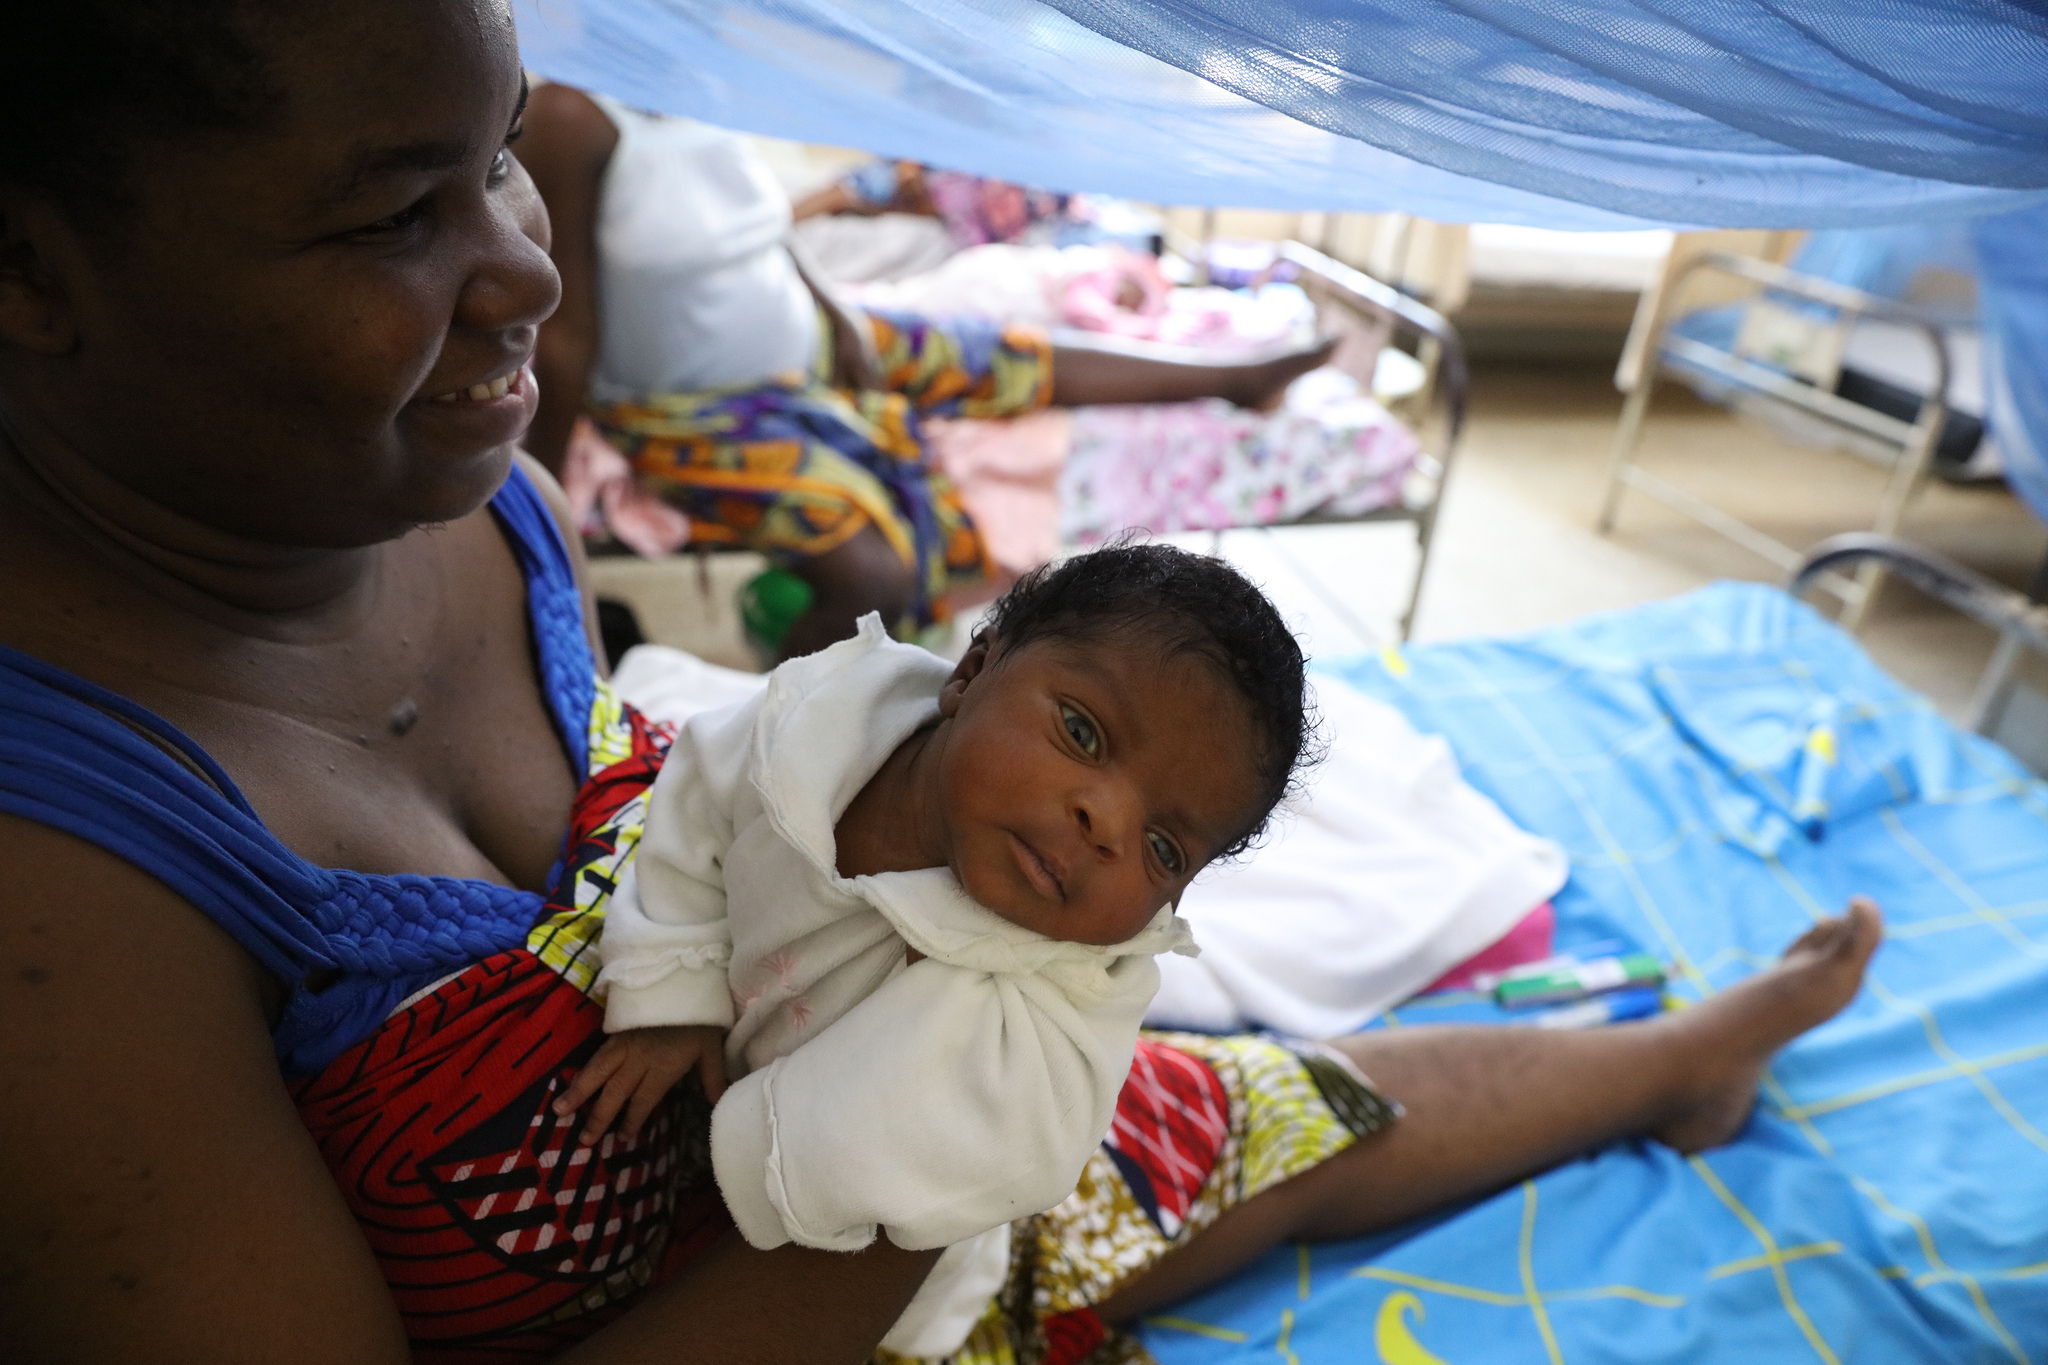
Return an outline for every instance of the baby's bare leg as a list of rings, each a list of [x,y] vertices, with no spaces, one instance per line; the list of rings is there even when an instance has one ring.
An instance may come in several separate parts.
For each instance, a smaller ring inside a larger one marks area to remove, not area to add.
[[[1392,1030],[1336,1040],[1383,1091],[1406,1106],[1406,1117],[1324,1163],[1235,1207],[1097,1307],[1106,1322],[1129,1322],[1213,1284],[1288,1240],[1338,1240],[1379,1231],[1461,1199],[1483,1194],[1621,1137],[1650,1135],[1688,1153],[1731,1140],[1748,1117],[1763,1066],[1782,1045],[1836,1013],[1853,998],[1882,929],[1875,907],[1858,900],[1844,917],[1818,926],[1794,944],[1780,964],[1692,1007],[1647,1022],[1581,1031],[1455,1027]]]

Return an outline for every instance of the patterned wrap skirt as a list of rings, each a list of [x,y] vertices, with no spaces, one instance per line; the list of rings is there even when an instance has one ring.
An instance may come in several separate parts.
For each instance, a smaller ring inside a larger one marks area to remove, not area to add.
[[[1260,1037],[1154,1033],[1142,1037],[1108,1137],[1089,1159],[1075,1192],[1051,1211],[1013,1223],[1011,1275],[950,1365],[1154,1365],[1136,1337],[1104,1326],[1091,1310],[1167,1253],[1211,1225],[1226,1210],[1317,1165],[1398,1119],[1401,1109],[1326,1048]],[[875,1365],[910,1365],[906,1358],[882,1351]]]
[[[832,371],[830,327],[822,322],[818,364],[811,375],[781,375],[766,382],[695,393],[674,393],[594,408],[591,414],[606,438],[629,458],[642,481],[689,517],[692,539],[703,544],[745,546],[786,564],[826,554],[873,525],[915,573],[915,626],[939,619],[947,589],[983,579],[993,570],[985,547],[952,486],[928,461],[919,423],[926,416],[985,418],[1016,416],[1046,407],[1052,390],[1052,347],[1044,330],[966,318],[937,322],[910,314],[868,313],[882,366],[882,390],[834,390],[823,378]]]

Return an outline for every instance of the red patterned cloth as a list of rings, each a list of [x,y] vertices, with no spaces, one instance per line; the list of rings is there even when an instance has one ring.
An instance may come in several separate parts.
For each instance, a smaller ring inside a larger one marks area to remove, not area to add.
[[[1046,1318],[1040,1323],[1046,1339],[1046,1353],[1040,1365],[1077,1365],[1086,1360],[1107,1337],[1106,1325],[1092,1308],[1083,1307]]]
[[[1198,1192],[1214,1166],[1229,1129],[1229,1101],[1216,1072],[1193,1056],[1149,1039],[1140,1039],[1129,1078],[1120,1094],[1113,1123],[1104,1145],[1138,1202],[1168,1239],[1178,1235]]]
[[[576,1145],[577,1121],[554,1116],[551,1100],[602,1043],[602,1010],[587,997],[601,912],[637,839],[650,787],[671,737],[614,702],[601,742],[608,759],[578,794],[562,873],[525,946],[481,960],[390,1017],[376,1032],[294,1089],[302,1119],[320,1146],[388,1282],[419,1362],[535,1361],[554,1355],[616,1317],[637,1293],[701,1252],[731,1227],[709,1167],[707,1105],[687,1086],[671,1093],[632,1146],[613,1133],[590,1149]]]

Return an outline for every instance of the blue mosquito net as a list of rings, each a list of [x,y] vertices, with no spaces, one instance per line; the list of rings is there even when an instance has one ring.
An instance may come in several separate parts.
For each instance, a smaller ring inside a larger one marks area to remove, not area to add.
[[[534,70],[644,107],[761,133],[847,145],[1059,190],[1090,190],[1170,203],[1407,211],[1447,221],[1508,221],[1582,230],[1643,224],[1821,227],[1979,215],[2022,206],[2048,189],[2048,10],[1995,0],[1238,0],[517,0],[523,49]]]
[[[1513,222],[1568,230],[1663,225],[1827,228],[1973,218],[1991,362],[1992,417],[2021,494],[2048,516],[2048,6],[2000,0],[936,0],[515,0],[524,57],[538,73],[657,110],[753,132],[838,144],[1063,191],[1094,191],[1167,203],[1337,210],[1398,210],[1449,222]]]
[[[1981,322],[1986,340],[1986,387],[1989,427],[1997,432],[2008,483],[2037,516],[2048,521],[2048,209],[2036,208],[1981,219],[1971,226],[1979,264]]]

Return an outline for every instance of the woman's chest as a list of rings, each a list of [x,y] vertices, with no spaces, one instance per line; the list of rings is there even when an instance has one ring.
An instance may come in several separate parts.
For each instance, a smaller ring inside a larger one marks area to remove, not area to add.
[[[414,873],[484,879],[539,890],[559,852],[578,780],[539,682],[523,577],[487,513],[428,536],[416,535],[386,570],[390,581],[349,627],[312,640],[251,639],[199,629],[137,631],[118,649],[67,664],[175,725],[221,766],[272,834],[296,855],[318,866],[372,873]]]
[[[559,732],[530,678],[532,666],[524,651],[491,649],[470,668],[446,676],[390,674],[362,678],[351,706],[313,713],[253,713],[208,745],[279,841],[314,865],[375,873],[415,873],[483,879],[539,891],[560,849],[577,784]]]
[[[274,709],[249,714],[216,751],[276,836],[315,865],[382,873],[425,873],[499,881],[538,891],[557,857],[579,780],[539,680],[523,585],[515,569],[505,576],[452,573],[434,610],[397,611],[370,646],[296,670],[300,691],[271,698]]]

